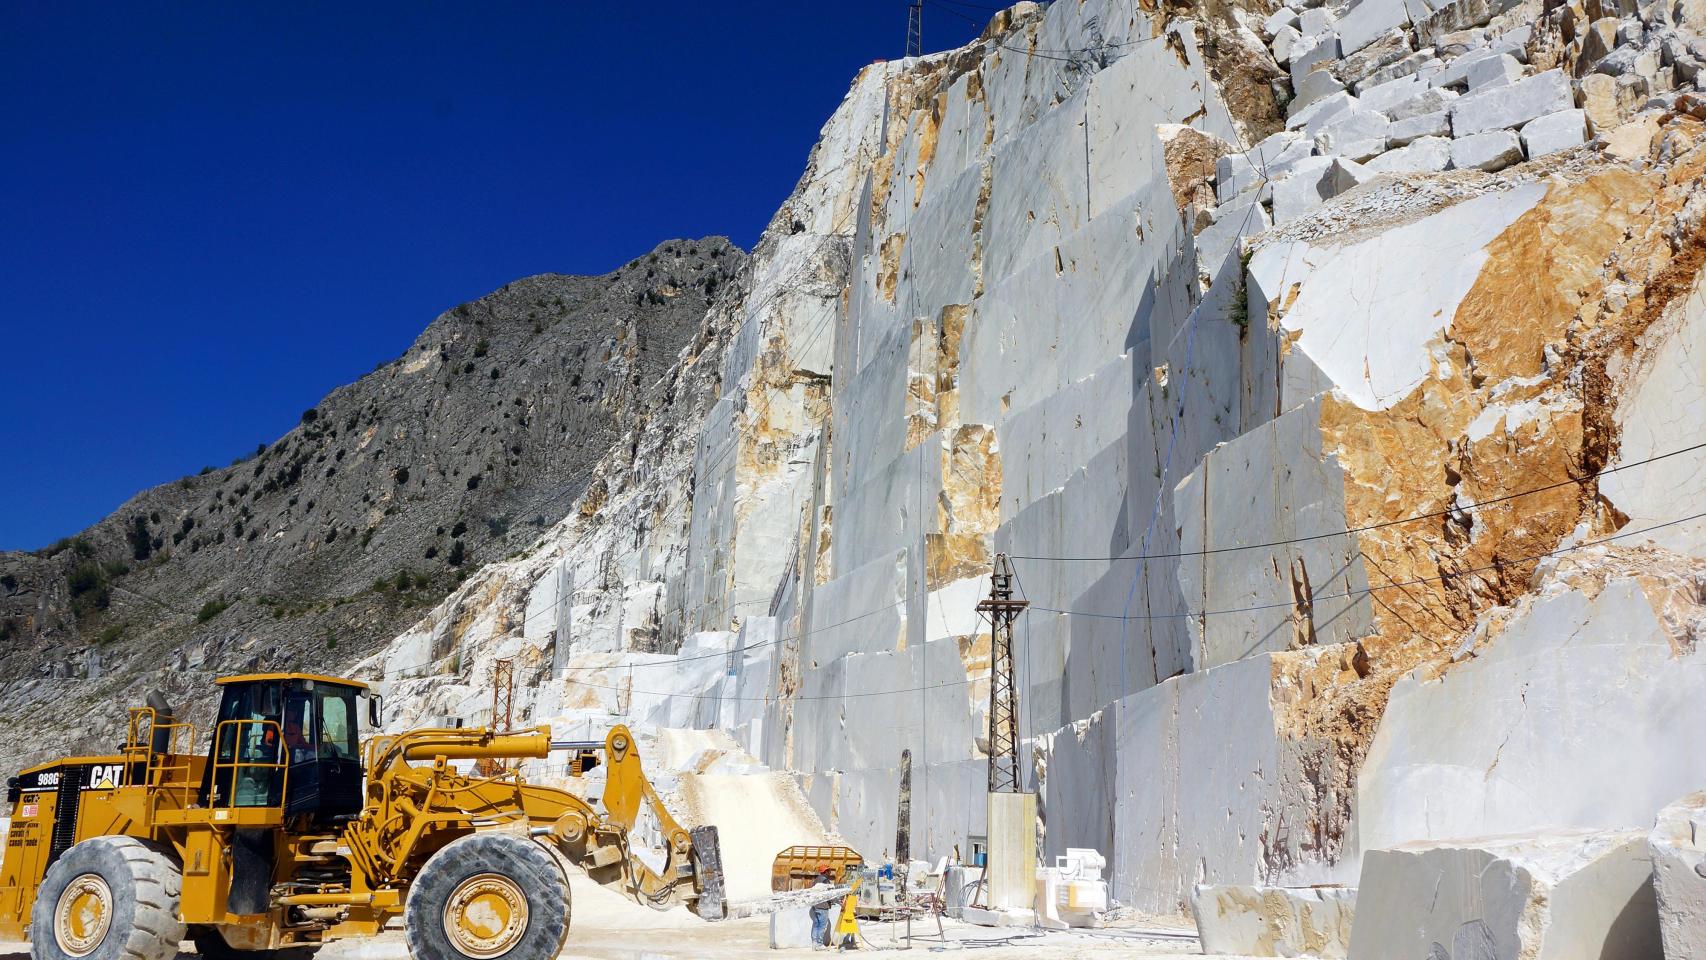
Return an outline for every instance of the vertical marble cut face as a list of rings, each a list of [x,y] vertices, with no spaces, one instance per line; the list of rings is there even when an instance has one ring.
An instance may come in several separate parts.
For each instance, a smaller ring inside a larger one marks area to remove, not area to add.
[[[1625,385],[1616,412],[1619,441],[1618,454],[1610,466],[1637,463],[1706,441],[1706,283],[1697,277],[1668,317],[1647,331],[1620,376]],[[1613,473],[1600,482],[1604,495],[1629,517],[1629,526],[1640,529],[1671,523],[1698,512],[1706,477],[1693,456],[1671,456],[1657,462]],[[1651,540],[1677,552],[1700,556],[1706,546],[1706,525],[1680,524],[1655,531]]]

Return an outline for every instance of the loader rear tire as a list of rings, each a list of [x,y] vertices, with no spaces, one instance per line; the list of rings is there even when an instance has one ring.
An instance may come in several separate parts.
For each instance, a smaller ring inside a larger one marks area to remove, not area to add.
[[[405,907],[405,935],[413,960],[553,960],[563,947],[570,921],[570,894],[564,874],[550,853],[533,841],[511,834],[486,833],[458,838],[431,857],[412,884]]]
[[[33,906],[30,930],[31,955],[34,960],[172,960],[187,929],[180,918],[181,869],[162,849],[132,837],[108,836],[89,839],[70,847],[46,872]]]

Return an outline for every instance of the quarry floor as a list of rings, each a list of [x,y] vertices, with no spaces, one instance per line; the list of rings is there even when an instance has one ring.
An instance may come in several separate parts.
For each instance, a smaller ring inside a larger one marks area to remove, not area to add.
[[[571,893],[573,906],[569,941],[559,960],[700,960],[740,960],[770,957],[828,955],[825,951],[768,949],[768,919],[760,915],[715,923],[703,922],[679,906],[663,913],[640,905],[579,876],[571,876]],[[948,944],[917,944],[915,952],[957,953],[968,950],[994,950],[992,955],[1055,960],[1112,957],[1139,959],[1199,956],[1196,940],[1189,930],[1170,936],[1144,936],[1152,928],[1120,927],[1075,933],[1053,932],[1036,936],[1030,929],[992,929],[946,920]],[[388,931],[372,941],[349,940],[329,945],[318,953],[319,960],[406,960],[408,954],[400,931]],[[872,953],[891,948],[900,931],[891,924],[865,924],[863,933],[872,946],[860,945],[861,952]],[[28,956],[27,943],[0,943],[0,959]],[[177,960],[194,960],[196,954],[184,953]]]
[[[574,911],[568,945],[561,958],[597,958],[601,960],[680,960],[828,955],[827,951],[768,949],[768,917],[759,916],[707,924],[680,908],[658,913],[578,877],[571,880]],[[1078,934],[1054,933],[1036,937],[1030,929],[992,929],[944,920],[950,944],[918,944],[913,952],[988,950],[1018,958],[1166,957],[1199,956],[1193,930],[1183,936],[1138,940],[1116,929]],[[861,924],[870,946],[861,943],[860,952],[871,953],[893,946],[901,931],[897,924]],[[325,960],[391,960],[402,956],[400,942],[391,952]],[[928,932],[916,923],[913,931],[921,935]]]

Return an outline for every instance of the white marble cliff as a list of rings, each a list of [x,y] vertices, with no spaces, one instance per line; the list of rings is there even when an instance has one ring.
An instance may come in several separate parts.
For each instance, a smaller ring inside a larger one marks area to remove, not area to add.
[[[725,292],[667,379],[668,408],[610,452],[584,502],[525,556],[486,568],[367,667],[384,678],[398,724],[441,715],[481,716],[494,659],[516,657],[526,719],[591,730],[618,714],[657,725],[727,728],[770,769],[791,771],[824,824],[873,858],[893,847],[899,756],[913,754],[913,853],[939,857],[983,831],[989,631],[973,612],[997,552],[1012,554],[1029,610],[1019,624],[1023,759],[1048,853],[1085,845],[1107,852],[1115,897],[1146,912],[1184,913],[1197,886],[1401,885],[1439,864],[1558,862],[1562,831],[1645,836],[1664,806],[1706,786],[1706,666],[1696,640],[1706,619],[1706,448],[1706,285],[1706,101],[1694,91],[1706,8],[1694,3],[1386,0],[1191,9],[1090,0],[1012,7],[969,47],[862,70],[760,243],[741,285]],[[1357,931],[1351,953],[1392,948]],[[1482,917],[1428,918],[1452,932]]]

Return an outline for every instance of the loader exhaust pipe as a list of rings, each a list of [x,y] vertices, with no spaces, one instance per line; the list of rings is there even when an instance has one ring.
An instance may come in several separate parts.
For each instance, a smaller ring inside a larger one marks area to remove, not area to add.
[[[164,754],[170,752],[172,731],[170,725],[176,722],[173,709],[163,692],[152,689],[145,698],[146,705],[154,711],[154,718],[150,733],[151,753]]]

